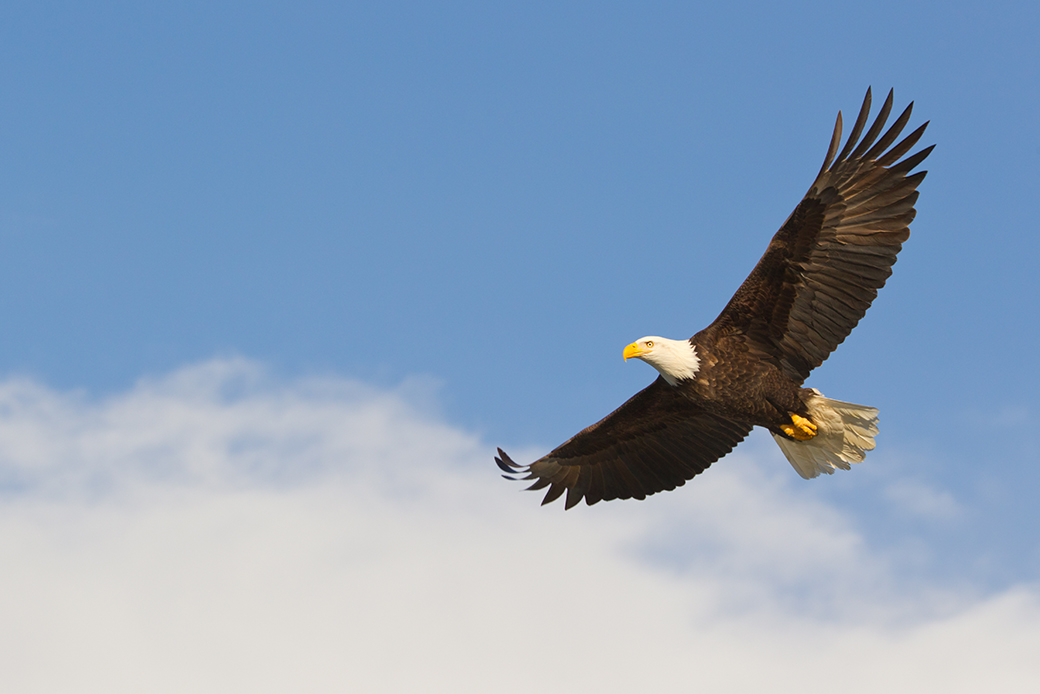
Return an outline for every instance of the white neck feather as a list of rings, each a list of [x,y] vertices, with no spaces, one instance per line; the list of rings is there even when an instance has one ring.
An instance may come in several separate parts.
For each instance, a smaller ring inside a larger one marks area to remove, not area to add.
[[[640,357],[656,369],[670,385],[676,385],[679,380],[693,378],[699,370],[700,361],[695,348],[688,340],[674,340],[658,337],[647,337],[640,341],[648,340],[653,342],[653,348],[647,353]]]

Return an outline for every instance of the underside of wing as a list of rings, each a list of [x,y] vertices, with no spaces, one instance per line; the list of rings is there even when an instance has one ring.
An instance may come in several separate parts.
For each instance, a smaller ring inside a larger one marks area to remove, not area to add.
[[[751,425],[730,421],[708,413],[695,405],[662,378],[658,379],[601,421],[587,428],[542,458],[527,466],[515,464],[500,448],[496,461],[509,479],[535,480],[529,489],[548,488],[542,504],[550,503],[567,491],[565,506],[569,509],[584,499],[589,506],[603,500],[635,498],[642,499],[649,495],[681,486],[733,449],[751,430]]]
[[[744,335],[752,349],[775,360],[787,375],[801,383],[844,340],[861,319],[890,275],[903,242],[907,240],[920,184],[927,172],[909,173],[931,153],[931,146],[899,161],[922,137],[927,122],[893,146],[911,116],[912,102],[879,139],[891,110],[893,96],[891,92],[873,123],[860,141],[870,111],[871,95],[869,90],[848,140],[840,152],[842,124],[840,112],[824,165],[805,197],[776,234],[759,263],[709,330],[716,330],[720,336]]]

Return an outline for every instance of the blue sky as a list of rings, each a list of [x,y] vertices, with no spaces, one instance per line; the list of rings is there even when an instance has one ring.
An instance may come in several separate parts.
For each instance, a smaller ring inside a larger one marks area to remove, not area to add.
[[[0,375],[102,408],[194,365],[243,356],[279,383],[350,380],[378,393],[407,392],[442,428],[474,438],[471,475],[490,474],[492,446],[538,455],[605,414],[653,378],[648,366],[621,362],[622,346],[647,333],[686,338],[713,320],[819,170],[837,110],[851,118],[871,85],[878,103],[894,87],[897,108],[915,100],[913,125],[932,120],[922,144],[935,143],[911,235],[889,283],[848,341],[809,381],[828,395],[881,409],[879,448],[856,471],[809,483],[782,481],[786,502],[835,508],[867,547],[896,564],[891,576],[996,596],[1040,580],[1040,517],[1032,506],[1040,475],[1033,435],[1038,380],[1037,223],[1040,91],[1040,10],[1032,3],[733,3],[706,8],[693,3],[353,3],[177,4],[38,2],[0,11]],[[689,557],[651,543],[636,553],[668,566],[688,566]],[[752,441],[756,459],[794,478],[776,447]],[[503,482],[486,493],[523,498],[534,518],[554,513]],[[50,488],[12,462],[12,489]]]

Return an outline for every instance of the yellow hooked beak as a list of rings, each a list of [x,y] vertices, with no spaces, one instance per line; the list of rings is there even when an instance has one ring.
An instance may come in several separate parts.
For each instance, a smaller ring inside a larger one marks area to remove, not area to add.
[[[641,356],[645,351],[636,343],[632,343],[624,348],[623,357],[626,362],[628,358],[637,357]]]

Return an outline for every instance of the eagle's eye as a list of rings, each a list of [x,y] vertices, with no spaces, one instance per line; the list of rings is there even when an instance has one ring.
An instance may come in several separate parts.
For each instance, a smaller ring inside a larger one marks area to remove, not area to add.
[[[648,348],[652,348],[654,345],[653,341],[647,341],[646,343],[646,347]]]

